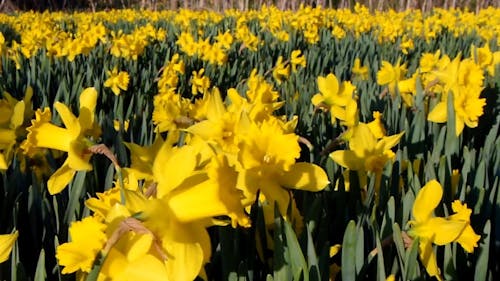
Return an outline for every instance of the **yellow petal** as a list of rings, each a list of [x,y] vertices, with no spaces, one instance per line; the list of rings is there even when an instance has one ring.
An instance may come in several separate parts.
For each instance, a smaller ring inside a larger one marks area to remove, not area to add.
[[[210,93],[206,93],[210,96],[208,98],[207,111],[207,118],[211,120],[219,120],[223,116],[226,111],[226,109],[221,97],[219,90],[215,87]]]
[[[312,98],[311,101],[313,105],[317,106],[322,103],[325,99],[324,99],[323,95],[319,94],[315,94]]]
[[[463,249],[469,253],[473,253],[475,247],[479,246],[478,245],[477,243],[481,237],[481,236],[476,234],[473,229],[470,225],[467,225],[459,236],[456,240],[462,247]]]
[[[455,114],[455,130],[456,136],[459,136],[463,130],[465,126],[464,119],[457,114]]]
[[[350,150],[354,151],[358,157],[364,157],[367,151],[371,151],[376,148],[377,141],[367,124],[363,123],[359,123],[354,129],[353,134],[349,142],[349,146]]]
[[[61,128],[54,125],[50,123],[36,120],[37,121],[32,121],[32,126],[27,129],[29,131],[26,142],[30,145],[27,146],[46,148],[50,148],[62,151],[69,151],[70,143],[74,140],[75,136],[67,129]]]
[[[427,120],[430,121],[438,123],[443,123],[447,121],[447,102],[439,102],[432,110],[428,115]]]
[[[0,155],[0,170],[4,170],[8,169],[8,165],[3,154],[1,152]]]
[[[404,133],[405,132],[401,132],[401,133],[389,136],[383,137],[382,138],[377,144],[376,146],[376,150],[379,151],[383,152],[390,149],[398,144],[400,140]]]
[[[59,114],[66,128],[72,137],[72,138],[76,138],[79,136],[80,132],[80,124],[78,120],[68,107],[64,104],[59,102],[57,102],[53,105]]]
[[[339,91],[339,83],[335,75],[334,75],[330,73],[325,77],[318,77],[317,79],[319,91],[323,94],[325,100],[329,100],[332,96],[337,95]],[[326,103],[330,104],[330,101]]]
[[[202,138],[204,140],[216,140],[223,137],[223,131],[222,122],[219,121],[221,120],[204,120],[193,125],[188,128],[187,131]]]
[[[191,175],[195,168],[197,163],[196,158],[197,156],[193,147],[186,145],[179,148],[169,148],[169,143],[164,143],[155,160],[153,167],[153,173],[158,182],[157,193],[158,198],[160,198],[168,193],[182,183],[185,179]]]
[[[0,263],[2,263],[6,261],[9,257],[12,250],[14,244],[18,237],[18,232],[17,229],[14,233],[10,234],[8,234],[0,235]]]
[[[167,273],[167,280],[190,281],[194,280],[201,270],[203,263],[203,249],[199,243],[182,243],[172,242],[167,245],[167,250],[170,255],[166,263]]]
[[[14,129],[22,125],[24,121],[24,116],[25,106],[24,101],[20,101],[19,103],[18,101],[14,107],[13,114],[11,118],[11,128]]]
[[[262,192],[273,208],[274,210],[275,202],[279,203],[278,204],[279,210],[282,216],[286,216],[288,207],[290,203],[290,193],[286,190],[281,187],[278,183],[268,179],[262,180],[260,184],[260,188]]]
[[[139,259],[145,255],[147,254],[147,253],[150,249],[153,243],[153,237],[149,234],[138,234],[138,233],[133,235],[133,236],[129,242],[126,255],[127,256],[127,260],[132,261]]]
[[[330,157],[338,164],[353,171],[364,170],[364,166],[365,162],[363,158],[358,157],[353,151],[347,150],[343,150],[339,151],[334,151],[334,152],[330,154]]]
[[[156,257],[150,254],[142,256],[131,262],[127,265],[123,273],[124,273],[126,280],[141,280],[156,281],[173,280],[177,280],[167,278],[167,268],[165,264],[169,264],[169,261],[165,262],[165,263]],[[118,269],[118,273],[124,269]]]
[[[103,247],[106,241],[106,236],[104,232],[106,225],[100,222],[95,217],[86,217],[81,221],[77,221],[72,223],[69,229],[71,238],[71,242],[65,243],[57,247],[56,257],[60,265],[65,266],[65,267],[62,271],[63,274],[71,273],[80,270],[89,273],[98,254]]]
[[[415,200],[412,213],[414,217],[417,222],[423,222],[427,220],[431,217],[432,213],[439,203],[442,197],[443,191],[441,185],[435,180],[431,180],[423,187],[419,191]]]
[[[51,195],[57,194],[61,192],[71,181],[76,172],[75,170],[70,168],[68,164],[68,160],[66,160],[63,164],[49,179],[47,183],[48,190]]]
[[[419,243],[419,256],[422,263],[426,269],[427,273],[431,276],[435,276],[438,280],[442,280],[441,276],[440,275],[440,270],[438,267],[436,258],[435,254],[433,250],[432,243],[426,240],[421,240]]]
[[[412,233],[420,237],[425,237],[437,245],[444,245],[452,242],[456,240],[465,228],[466,223],[462,221],[454,221],[448,220],[444,218],[439,217],[435,217],[430,219],[423,224],[415,227],[411,229]]]
[[[288,188],[304,190],[311,191],[319,191],[323,189],[330,183],[327,176],[325,171],[321,167],[314,164],[306,163],[297,163],[292,165],[289,171],[286,172],[280,176],[279,181],[280,185]]]
[[[14,144],[15,144],[17,136],[15,130],[11,129],[4,129],[0,128],[0,149],[6,149],[10,147]]]
[[[94,113],[96,105],[98,95],[96,89],[92,87],[88,87],[80,94],[80,98],[79,100],[80,104],[80,108],[79,117],[80,124],[83,130],[92,129],[94,122]]]

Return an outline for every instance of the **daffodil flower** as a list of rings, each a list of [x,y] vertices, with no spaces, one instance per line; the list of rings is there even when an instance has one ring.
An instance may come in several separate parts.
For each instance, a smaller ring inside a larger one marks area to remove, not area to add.
[[[351,82],[346,81],[340,84],[335,75],[329,74],[325,77],[318,77],[317,82],[320,93],[313,96],[311,101],[313,105],[330,112],[331,116],[331,122],[335,123],[336,119],[348,122],[350,120],[346,120],[346,116],[351,116],[345,112],[350,110],[345,107],[353,108],[352,104],[354,91],[356,88]]]
[[[204,75],[205,70],[203,68],[198,71],[199,72],[193,71],[192,74],[191,82],[192,86],[192,95],[195,96],[199,93],[203,93],[202,94],[206,92],[210,86],[210,79]]]
[[[28,86],[25,93],[23,100],[19,101],[7,93],[3,93],[4,98],[0,100],[0,170],[7,170],[17,148],[18,140],[24,139],[26,134],[25,125],[31,119],[33,114],[31,97],[32,99],[33,92],[32,88]]]
[[[300,50],[294,50],[293,52],[292,50],[290,61],[292,67],[292,71],[295,72],[297,71],[297,66],[301,66],[302,68],[306,67],[306,60],[304,56],[302,55],[302,51]]]
[[[283,62],[283,57],[279,56],[275,66],[273,69],[273,76],[277,83],[280,84],[286,79],[289,77],[290,73],[290,67],[288,63],[289,62]]]
[[[361,63],[359,58],[356,58],[354,62],[354,64],[351,70],[352,74],[356,77],[358,77],[362,80],[367,80],[369,76],[369,70],[368,66],[361,66]]]
[[[395,155],[391,148],[398,144],[404,132],[389,136],[383,136],[378,140],[367,124],[360,122],[354,129],[353,133],[349,141],[349,150],[341,150],[335,151],[329,155],[335,162],[344,167],[354,171],[364,171],[378,173],[382,171],[386,162],[393,159]]]
[[[390,94],[394,97],[396,93],[396,89],[398,82],[403,79],[407,71],[406,67],[406,63],[401,65],[400,60],[399,58],[394,67],[389,61],[382,61],[381,69],[377,73],[377,83],[380,85],[388,85],[388,89]]]
[[[309,163],[296,163],[296,158],[300,157],[300,147],[298,141],[299,137],[293,133],[285,132],[277,120],[264,121],[259,127],[256,123],[251,125],[247,134],[242,140],[239,145],[238,161],[241,165],[239,173],[239,180],[243,189],[245,198],[245,205],[253,203],[256,198],[257,191],[260,190],[271,203],[278,202],[279,210],[284,217],[290,201],[289,189],[297,189],[311,191],[318,191],[324,189],[329,183],[328,177],[322,168],[316,165]]]
[[[432,244],[440,245],[444,245],[455,241],[460,243],[467,252],[472,252],[478,241],[481,236],[475,234],[470,224],[470,218],[471,210],[457,200],[451,205],[455,214],[447,218],[439,217],[435,217],[433,213],[441,200],[443,193],[441,185],[435,180],[431,180],[419,191],[415,200],[412,212],[414,220],[408,222],[411,227],[408,233],[412,238],[419,238],[419,257],[429,275],[436,277],[439,280],[443,280],[441,276]]]
[[[107,240],[105,233],[106,225],[102,223],[94,217],[86,217],[81,221],[77,221],[72,223],[69,229],[69,233],[71,238],[71,242],[65,243],[57,247],[56,256],[60,265],[64,266],[61,273],[66,274],[75,272],[79,270],[83,272],[89,273],[93,267],[95,259],[105,244]]]
[[[92,170],[92,166],[89,162],[91,154],[88,150],[93,144],[90,137],[97,137],[100,133],[100,129],[94,118],[94,114],[97,98],[97,91],[93,88],[87,88],[80,94],[80,114],[78,118],[74,115],[66,105],[57,101],[54,106],[66,128],[62,128],[50,123],[52,116],[49,109],[37,110],[35,114],[35,120],[32,120],[32,124],[27,130],[29,132],[25,141],[21,146],[28,155],[35,148],[49,148],[67,152],[68,156],[66,160],[63,164],[49,179],[47,185],[50,194],[56,194],[62,191],[69,183],[77,171],[87,171]]]
[[[129,75],[127,72],[123,71],[118,71],[117,67],[115,66],[111,71],[107,71],[107,74],[108,78],[104,83],[104,87],[111,88],[112,92],[116,95],[120,95],[121,91],[125,91],[128,89],[129,79]]]
[[[332,152],[330,156],[335,162],[343,167],[354,171],[358,171],[358,175],[360,180],[361,186],[365,186],[367,182],[367,173],[370,172],[376,175],[375,190],[375,195],[377,199],[381,179],[382,171],[386,163],[393,160],[396,154],[390,149],[398,144],[404,132],[389,136],[383,136],[379,139],[375,136],[370,127],[374,127],[361,122],[352,129],[352,134],[349,139],[349,150],[340,150]]]

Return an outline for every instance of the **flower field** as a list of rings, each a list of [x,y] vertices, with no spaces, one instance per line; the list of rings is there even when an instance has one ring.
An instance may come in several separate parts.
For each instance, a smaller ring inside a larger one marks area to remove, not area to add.
[[[490,7],[477,13],[459,9],[375,11],[358,4],[352,10],[302,6],[296,12],[264,6],[259,10],[219,12],[181,9],[177,11],[113,10],[92,13],[26,12],[0,16],[0,280],[412,280],[495,280],[500,277],[500,267],[495,257],[500,255],[500,9]]]

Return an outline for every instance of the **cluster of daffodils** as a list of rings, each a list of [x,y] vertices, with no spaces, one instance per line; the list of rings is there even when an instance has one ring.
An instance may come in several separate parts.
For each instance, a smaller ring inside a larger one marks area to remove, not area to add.
[[[77,13],[70,15],[62,13],[42,13],[26,12],[15,16],[1,15],[0,22],[12,27],[21,37],[8,44],[2,39],[0,48],[20,69],[23,58],[29,59],[40,52],[44,52],[50,57],[65,58],[72,62],[78,55],[89,56],[93,50],[100,46],[114,56],[130,60],[135,60],[144,53],[145,48],[153,43],[168,41],[177,44],[180,49],[189,56],[197,55],[203,60],[215,65],[222,65],[227,62],[229,50],[235,45],[241,46],[239,50],[257,51],[260,47],[290,40],[290,34],[301,34],[307,43],[314,44],[319,42],[321,33],[325,31],[330,32],[333,37],[341,39],[351,35],[357,38],[365,34],[373,35],[380,43],[385,42],[398,43],[402,53],[409,54],[414,48],[416,39],[428,41],[436,39],[439,34],[447,32],[456,37],[465,36],[473,33],[478,34],[485,42],[499,37],[500,32],[499,25],[493,19],[498,18],[499,10],[494,8],[483,9],[477,14],[467,11],[436,9],[430,14],[424,14],[419,10],[409,10],[401,12],[390,11],[370,13],[367,7],[357,4],[352,11],[316,8],[302,6],[296,11],[282,11],[274,7],[263,6],[260,10],[242,11],[229,10],[222,13],[203,11],[182,10],[178,13],[171,11],[144,11],[122,10],[90,14],[84,13]],[[229,30],[219,23],[225,19],[234,19],[234,25]],[[134,23],[132,28],[113,28],[122,23]],[[167,39],[167,30],[173,28],[177,30],[174,37]],[[214,29],[215,32],[206,33],[204,29]],[[265,39],[261,36],[263,32],[270,35]],[[106,26],[103,22],[111,23]]]
[[[472,128],[478,127],[479,116],[483,115],[483,109],[486,104],[486,99],[479,96],[484,88],[484,79],[485,75],[495,76],[495,66],[500,63],[500,51],[492,52],[489,48],[489,44],[479,48],[472,45],[471,57],[462,59],[460,54],[452,60],[446,55],[441,55],[439,50],[435,53],[424,53],[420,60],[419,69],[407,79],[407,73],[406,64],[401,64],[399,60],[393,65],[383,60],[381,69],[377,73],[377,83],[384,86],[393,98],[399,93],[405,106],[413,107],[417,91],[417,83],[420,83],[425,95],[439,98],[438,102],[430,109],[427,120],[438,123],[444,123],[448,121],[448,99],[450,98],[455,117],[455,132],[457,136],[461,134],[465,126]]]
[[[317,80],[320,93],[317,94],[312,97],[312,103],[317,108],[330,113],[332,124],[339,120],[346,129],[342,137],[348,144],[349,149],[343,150],[338,150],[331,153],[330,156],[334,161],[346,169],[344,173],[345,187],[349,191],[349,171],[357,171],[361,187],[366,186],[368,174],[374,174],[377,178],[375,191],[377,195],[383,169],[386,164],[394,159],[395,154],[391,149],[398,144],[404,132],[386,137],[386,131],[382,121],[380,112],[373,112],[374,121],[367,123],[359,122],[359,117],[357,98],[355,94],[356,87],[349,81],[345,81],[340,83],[334,74],[329,74],[325,77],[320,76]]]
[[[54,150],[68,154],[61,167],[50,176],[47,185],[50,194],[58,194],[70,183],[76,172],[92,170],[91,157],[97,153],[107,155],[118,169],[115,186],[85,202],[92,215],[72,223],[69,230],[71,241],[58,246],[56,256],[64,274],[77,272],[80,276],[85,276],[98,269],[98,280],[130,278],[147,279],[192,280],[199,276],[205,276],[204,265],[210,260],[211,248],[207,227],[214,226],[250,227],[252,222],[249,217],[250,207],[255,203],[263,207],[266,221],[272,222],[275,210],[298,228],[302,227],[302,220],[291,192],[292,189],[320,191],[330,183],[322,167],[308,163],[296,162],[300,155],[299,136],[294,133],[297,117],[288,120],[273,113],[285,103],[278,100],[279,95],[267,81],[254,70],[248,79],[246,93],[240,93],[235,89],[228,89],[225,103],[218,89],[204,86],[192,93],[203,95],[193,103],[176,93],[177,76],[185,71],[183,64],[175,55],[166,65],[158,82],[159,92],[155,99],[155,112],[153,116],[157,131],[166,134],[166,139],[159,133],[151,145],[143,146],[126,142],[131,154],[131,167],[121,167],[109,150],[99,143],[101,129],[94,115],[98,96],[95,88],[87,88],[80,95],[78,116],[64,103],[56,102],[54,107],[64,127],[55,125],[50,108],[37,109],[30,126],[26,128],[26,138],[20,146],[27,155],[34,155],[37,150]],[[14,103],[12,118],[17,127],[24,118],[24,101]],[[17,231],[1,239],[15,240]],[[302,64],[300,57],[296,53],[294,65]],[[8,255],[7,250],[2,250],[2,255]]]

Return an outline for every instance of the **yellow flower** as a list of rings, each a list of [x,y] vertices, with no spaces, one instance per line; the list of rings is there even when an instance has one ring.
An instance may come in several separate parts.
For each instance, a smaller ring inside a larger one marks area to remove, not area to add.
[[[292,67],[292,71],[295,72],[297,71],[297,66],[306,67],[306,60],[304,56],[302,54],[301,50],[294,50],[293,52],[292,50],[290,62]]]
[[[15,233],[0,235],[0,263],[2,263],[6,261],[9,257],[13,247],[18,237],[18,232],[17,230],[13,232]]]
[[[220,30],[219,32],[215,39],[216,39],[217,43],[224,49],[230,49],[231,46],[234,40],[232,35],[231,34],[227,29],[224,33],[220,33]]]
[[[118,70],[116,66],[110,71],[107,71],[107,73],[108,79],[104,82],[104,87],[111,88],[112,92],[116,95],[118,96],[121,92],[121,90],[125,91],[128,89],[129,79],[129,75],[127,72],[123,71],[118,72]]]
[[[19,101],[6,92],[3,93],[4,98],[0,100],[0,170],[5,170],[7,169],[17,150],[19,140],[24,139],[27,133],[25,129],[26,125],[33,115],[32,104],[31,97],[32,99],[33,92],[32,88],[28,86],[25,93],[23,100]]]
[[[273,76],[279,85],[280,84],[286,79],[289,77],[290,73],[290,67],[287,62],[283,62],[283,57],[279,56],[275,66],[273,69]]]
[[[327,186],[329,182],[328,177],[321,167],[308,163],[296,163],[296,158],[300,157],[300,148],[297,135],[285,132],[276,119],[265,121],[259,126],[256,123],[251,125],[247,134],[243,137],[239,145],[240,150],[238,154],[238,159],[241,164],[240,177],[242,184],[245,197],[245,205],[253,203],[256,198],[257,191],[260,190],[271,204],[278,202],[279,209],[282,215],[286,215],[286,211],[290,201],[290,196],[287,190],[288,188],[312,191],[317,191],[321,190]]]
[[[136,144],[132,143],[124,142],[125,146],[130,150],[130,154],[131,162],[130,168],[124,168],[128,173],[132,173],[139,179],[153,180],[153,162],[164,142],[164,141],[160,135],[157,135],[153,143],[149,146],[140,146]]]
[[[423,53],[421,57],[419,63],[421,73],[426,73],[431,72],[435,68],[439,61],[440,54],[440,50],[437,50],[435,54],[429,53]]]
[[[476,91],[472,88],[462,88],[458,91],[453,92],[453,108],[455,112],[455,132],[458,137],[461,134],[465,126],[473,128],[478,126],[479,117],[484,113],[483,109],[486,104],[486,98],[480,98],[480,91]],[[440,102],[429,112],[427,120],[438,123],[442,123],[447,122],[448,118],[447,109],[448,104],[447,99]]]
[[[354,62],[354,64],[351,71],[353,75],[360,78],[362,80],[367,80],[369,77],[369,71],[368,66],[361,66],[361,63],[359,58],[356,58]]]
[[[414,44],[413,39],[408,37],[409,36],[403,36],[402,40],[400,44],[400,47],[403,54],[408,54],[408,51],[414,49]]]
[[[367,125],[374,136],[377,140],[382,138],[382,137],[386,136],[386,130],[384,125],[382,121],[382,114],[378,111],[374,111],[372,114],[374,120],[368,123],[367,124]]]
[[[69,233],[72,240],[57,247],[56,256],[60,265],[64,266],[62,273],[67,274],[75,272],[80,270],[88,273],[92,269],[95,259],[103,247],[107,240],[105,232],[107,226],[93,217],[86,217],[81,221],[77,221],[72,223],[69,229]]]
[[[66,128],[62,128],[50,123],[52,115],[49,109],[37,110],[35,120],[32,120],[32,124],[27,130],[29,132],[25,141],[21,146],[26,154],[31,154],[34,148],[48,148],[68,152],[68,157],[61,167],[49,178],[47,185],[50,194],[56,194],[62,191],[72,179],[76,171],[87,171],[92,170],[92,166],[89,162],[91,154],[87,149],[93,145],[91,137],[97,137],[100,133],[100,129],[94,118],[94,114],[97,98],[97,91],[93,88],[87,88],[80,94],[80,114],[78,118],[73,114],[67,106],[57,101],[54,106],[59,114]]]
[[[381,69],[377,73],[377,83],[380,85],[388,85],[389,92],[393,97],[396,93],[396,88],[399,81],[403,79],[406,73],[406,64],[401,65],[400,62],[400,58],[393,67],[390,62],[382,61],[382,65]]]
[[[203,93],[202,94],[206,92],[210,86],[210,82],[209,78],[203,75],[205,70],[203,68],[198,71],[198,72],[194,71],[193,70],[191,79],[192,89],[192,95],[195,96],[199,93]]]
[[[433,212],[441,200],[443,193],[441,185],[435,180],[431,180],[420,190],[416,197],[412,211],[414,220],[409,222],[411,227],[407,234],[414,238],[419,238],[419,256],[429,275],[436,277],[438,280],[442,280],[433,248],[431,244],[444,245],[455,241],[460,243],[466,251],[472,252],[474,247],[477,247],[477,242],[481,236],[475,234],[473,230],[470,226],[470,218],[471,210],[457,201],[453,202],[452,207],[455,214],[447,218],[433,216]]]
[[[353,99],[353,94],[356,87],[348,81],[344,81],[340,86],[339,82],[334,74],[329,74],[325,77],[319,76],[317,82],[320,93],[317,94],[312,97],[312,104],[330,111],[331,117],[331,122],[335,124],[336,118],[346,122],[346,108]]]
[[[398,81],[397,86],[400,94],[403,101],[406,106],[411,107],[413,106],[413,98],[415,94],[416,96],[416,85],[417,81],[416,79],[418,74],[416,72],[412,77],[402,80]]]
[[[382,171],[386,162],[393,159],[395,155],[391,148],[398,144],[404,132],[395,135],[385,136],[378,140],[372,132],[367,124],[363,123],[359,123],[354,129],[352,136],[349,141],[349,150],[341,150],[335,151],[329,155],[335,162],[344,167],[356,171],[363,171],[379,173]]]

